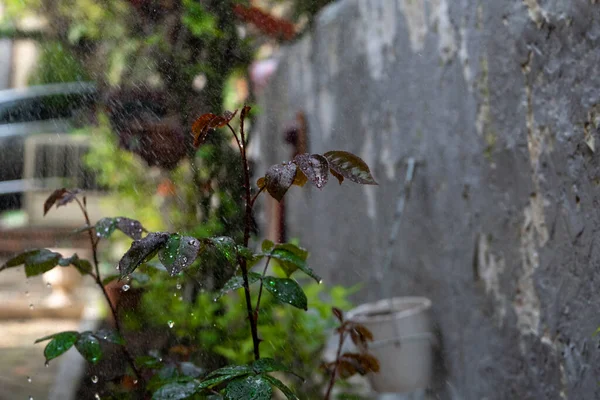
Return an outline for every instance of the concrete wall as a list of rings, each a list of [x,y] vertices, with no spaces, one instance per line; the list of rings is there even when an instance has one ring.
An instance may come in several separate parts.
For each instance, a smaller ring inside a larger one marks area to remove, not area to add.
[[[264,114],[257,123],[260,137],[255,144],[262,150],[261,171],[268,165],[288,159],[291,149],[283,142],[283,129],[299,110],[307,114],[311,153],[341,148],[358,154],[371,166],[380,187],[331,182],[319,194],[316,188],[291,188],[287,207],[290,236],[298,237],[311,251],[311,265],[324,275],[326,283],[365,284],[356,301],[376,300],[382,296],[374,272],[382,262],[406,157],[413,155],[425,162],[417,168],[412,196],[406,208],[390,274],[384,278],[393,284],[392,295],[426,295],[434,301],[434,316],[442,336],[444,361],[447,372],[439,394],[449,393],[451,385],[461,399],[600,399],[600,338],[591,336],[600,323],[600,242],[596,234],[600,229],[600,149],[600,4],[595,0],[342,0],[323,10],[312,32],[282,52],[278,70],[259,100]]]

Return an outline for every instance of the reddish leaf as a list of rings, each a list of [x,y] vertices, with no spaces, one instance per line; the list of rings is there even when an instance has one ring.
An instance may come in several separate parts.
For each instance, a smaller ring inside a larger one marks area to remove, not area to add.
[[[336,307],[332,307],[332,312],[334,316],[338,319],[340,323],[343,323],[344,318],[343,317],[343,311]]]
[[[245,119],[248,115],[251,109],[251,107],[246,105],[242,109],[240,117],[241,120],[245,120]]]
[[[252,6],[248,7],[238,4],[233,7],[234,13],[242,20],[253,25],[263,33],[277,39],[291,40],[296,34],[294,25],[290,22],[286,20],[278,18],[266,13],[258,8]]]
[[[377,183],[371,175],[368,165],[359,157],[351,153],[343,151],[330,151],[324,154],[325,158],[328,160],[330,168],[340,175],[356,183],[377,185]]]
[[[44,204],[44,214],[45,216],[50,209],[55,203],[57,208],[65,205],[74,200],[77,194],[82,191],[79,189],[75,189],[69,190],[65,188],[61,188],[54,191],[46,200]]]
[[[294,158],[293,162],[297,164],[300,169],[303,173],[313,185],[320,189],[327,183],[329,166],[326,158],[317,154],[308,155],[310,154],[300,154]]]
[[[228,111],[224,112],[224,116],[218,116],[214,114],[210,113],[205,114],[200,117],[194,122],[192,126],[192,130],[194,137],[194,146],[197,147],[201,145],[205,141],[209,131],[213,129],[222,127],[226,125],[233,119],[237,112],[237,109],[233,113]]]
[[[297,168],[296,173],[294,180],[292,184],[298,186],[303,187],[306,183],[308,180],[307,176],[304,174],[300,168]]]
[[[334,170],[335,169],[330,168],[330,172],[334,177],[338,179],[339,184],[341,185],[344,179],[343,175],[340,174]]]
[[[258,188],[261,189],[266,186],[265,177],[262,177],[258,179],[256,183],[257,183]]]
[[[285,164],[279,164],[271,166],[267,171],[265,175],[265,182],[267,190],[272,197],[279,201],[281,201],[283,197],[295,179],[297,166],[293,163],[290,162]]]

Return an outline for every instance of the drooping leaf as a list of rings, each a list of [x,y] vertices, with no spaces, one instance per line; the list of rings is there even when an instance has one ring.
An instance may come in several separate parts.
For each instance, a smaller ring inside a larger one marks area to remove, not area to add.
[[[330,172],[338,181],[340,185],[341,185],[344,179],[344,176],[339,173],[335,170],[331,168],[330,167]]]
[[[258,179],[256,183],[259,189],[264,189],[262,188],[266,186],[266,182],[264,177],[262,177]]]
[[[324,154],[324,156],[328,161],[331,169],[340,175],[356,183],[377,185],[377,183],[372,176],[368,165],[359,157],[351,153],[344,151],[330,151]]]
[[[193,123],[192,128],[192,132],[194,136],[194,146],[197,147],[204,143],[209,132],[213,129],[225,126],[233,119],[237,112],[236,109],[234,113],[226,111],[223,116],[218,116],[214,114],[208,113],[201,116]]]
[[[192,381],[190,382],[181,382],[169,383],[163,386],[153,393],[152,400],[179,400],[188,398],[194,394],[197,390],[198,382]]]
[[[82,190],[77,188],[73,189],[70,189],[59,198],[57,199],[56,204],[56,208],[58,208],[62,206],[64,206],[74,200],[77,195],[78,194],[82,192]]]
[[[294,158],[293,162],[297,164],[299,168],[310,182],[315,186],[320,189],[328,182],[329,165],[328,160],[323,156],[316,154],[308,155],[310,154],[300,154],[295,157]]]
[[[62,188],[56,190],[48,197],[44,203],[44,217],[55,203],[57,208],[65,205],[74,200],[77,194],[82,191],[79,189],[70,189]]]
[[[228,381],[240,377],[236,375],[220,375],[218,376],[202,380],[197,387],[198,391],[209,389],[213,387],[224,383]]]
[[[44,355],[47,362],[61,355],[71,348],[75,343],[79,337],[79,333],[74,331],[66,331],[47,336],[36,340],[35,343],[38,343],[47,340],[52,339],[46,346],[44,350]]]
[[[175,276],[194,262],[200,249],[200,241],[192,237],[186,236],[181,236],[178,234],[172,234],[169,238],[165,246],[159,252],[159,258],[161,262],[169,272],[171,276]]]
[[[287,191],[294,181],[297,167],[294,163],[289,162],[284,164],[279,164],[271,166],[266,172],[265,177],[265,185],[270,195],[278,201],[281,201]]]
[[[92,332],[87,331],[81,333],[79,337],[75,343],[75,346],[81,355],[89,362],[93,364],[97,363],[101,359],[102,355],[102,350],[98,338],[95,337]]]
[[[271,251],[275,245],[271,240],[268,239],[264,239],[261,245],[262,252],[267,253]]]
[[[253,369],[248,365],[230,365],[218,369],[213,371],[206,376],[205,379],[210,379],[219,376],[230,376],[237,377],[247,375],[253,373]]]
[[[71,257],[65,258],[60,258],[58,261],[58,265],[65,267],[73,265],[83,276],[92,271],[92,266],[89,261],[80,259],[77,254],[73,254]]]
[[[47,249],[42,249],[38,252],[30,255],[25,259],[25,272],[27,277],[39,275],[44,273],[52,269],[57,266],[61,256],[59,253],[54,252]]]
[[[97,331],[94,335],[99,339],[112,343],[120,345],[124,345],[126,343],[125,342],[124,338],[120,335],[118,331],[106,329],[102,329]]]
[[[276,387],[285,395],[287,400],[299,400],[299,399],[284,383],[279,380],[278,379],[264,373],[263,378],[266,380],[271,384]]]
[[[278,278],[270,276],[266,276],[263,280],[265,289],[281,302],[289,304],[300,309],[307,310],[307,298],[301,287],[300,287],[296,281],[288,278]]]
[[[223,287],[220,291],[216,298],[218,299],[227,293],[241,288],[243,287],[243,276],[235,275],[227,281]],[[250,285],[261,279],[261,275],[253,272],[248,272],[248,281]]]
[[[364,375],[370,372],[379,372],[380,368],[378,360],[373,356],[367,353],[355,353],[345,352],[340,357],[340,366],[343,364],[347,364],[345,368],[349,374],[353,370],[357,373]],[[348,375],[351,376],[352,374]]]
[[[121,278],[132,273],[141,263],[150,258],[161,248],[164,246],[170,237],[170,233],[160,232],[154,232],[149,234],[145,237],[139,240],[135,240],[119,262],[119,269]]]
[[[268,381],[258,374],[257,376],[248,376],[244,378],[239,378],[232,381],[227,385],[224,391],[226,400],[270,400],[272,395],[272,388]]]
[[[351,339],[356,346],[363,351],[367,351],[368,342],[374,340],[373,334],[371,332],[367,327],[362,324],[352,322],[348,329],[350,333]]]

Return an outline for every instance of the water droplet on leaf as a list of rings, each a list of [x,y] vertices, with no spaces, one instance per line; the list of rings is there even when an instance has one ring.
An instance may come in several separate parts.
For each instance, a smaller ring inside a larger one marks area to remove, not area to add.
[[[124,292],[129,290],[130,288],[130,286],[126,284],[124,286],[123,284],[122,291],[124,291]]]
[[[31,303],[30,302],[29,307],[32,311],[34,309],[34,305]]]
[[[91,381],[94,383],[97,383],[99,379],[98,376],[95,375],[91,377]]]
[[[174,321],[170,320],[169,319],[168,324],[169,328],[173,328],[174,324],[175,324]]]
[[[27,380],[30,384],[32,382],[32,378],[29,376],[28,375]]]

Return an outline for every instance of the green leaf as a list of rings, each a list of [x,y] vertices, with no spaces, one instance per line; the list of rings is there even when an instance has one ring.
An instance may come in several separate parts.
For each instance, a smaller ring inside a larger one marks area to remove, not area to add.
[[[361,184],[368,184],[377,185],[377,183],[371,175],[368,165],[359,157],[351,153],[344,151],[330,151],[324,154],[324,156],[328,161],[331,169],[340,175],[354,182]]]
[[[279,264],[289,278],[295,271],[299,269],[312,278],[318,283],[321,283],[322,279],[306,264],[306,259],[308,256],[308,252],[304,249],[290,243],[276,244],[274,249],[267,255],[278,260]]]
[[[186,236],[183,237],[178,234],[174,234],[169,237],[166,246],[159,251],[159,258],[161,262],[169,272],[172,277],[178,274],[184,269],[190,266],[196,260],[200,247],[200,242],[196,239],[192,237]]]
[[[125,341],[123,337],[117,331],[106,329],[101,329],[94,334],[97,338],[108,342],[120,345],[124,345]]]
[[[271,251],[275,245],[274,244],[271,240],[266,239],[262,241],[261,248],[264,253],[267,253]]]
[[[219,237],[215,237],[202,239],[202,245],[199,252],[205,251],[206,247],[211,247],[217,250],[219,254],[226,258],[229,263],[236,266],[237,260],[238,252],[237,246],[235,242],[232,238],[224,236]]]
[[[25,258],[25,272],[27,277],[39,275],[44,273],[54,268],[58,263],[61,258],[61,254],[45,249],[41,249],[40,251]]]
[[[226,366],[219,369],[213,371],[206,376],[205,379],[208,379],[219,376],[228,376],[237,377],[253,373],[253,369],[248,365],[229,365],[231,366]]]
[[[249,376],[231,381],[226,387],[224,391],[226,400],[270,400],[272,396],[272,388],[268,381],[259,375],[257,376]]]
[[[135,364],[142,367],[150,369],[157,369],[161,368],[163,364],[158,358],[151,356],[140,356],[135,359]]]
[[[270,276],[268,276],[263,279],[265,288],[275,297],[282,302],[307,311],[307,298],[302,289],[295,280],[287,278],[277,278]]]
[[[96,236],[102,238],[106,238],[110,237],[112,233],[113,233],[117,226],[116,220],[113,218],[107,218],[109,217],[100,219],[96,224],[95,227]]]
[[[243,277],[239,275],[235,275],[227,281],[219,293],[215,298],[218,299],[227,293],[241,288],[243,287]],[[261,274],[256,273],[252,272],[248,272],[248,281],[250,285],[261,279]]]
[[[36,340],[35,343],[38,343],[47,340],[52,339],[46,346],[44,350],[44,355],[47,362],[61,355],[70,349],[75,343],[79,337],[79,333],[74,331],[66,331],[64,332],[58,333],[41,338]]]
[[[101,359],[102,355],[102,350],[99,341],[91,332],[87,331],[82,333],[81,333],[78,339],[75,343],[75,346],[79,352],[85,359],[93,364],[97,363]]]
[[[294,181],[297,169],[297,165],[289,161],[288,163],[273,165],[266,171],[265,178],[265,185],[270,195],[278,201],[281,201],[287,191]]]
[[[277,379],[269,375],[264,374],[262,377],[274,386],[276,387],[286,396],[287,400],[299,400],[299,399],[284,383]]]
[[[252,365],[253,370],[258,374],[262,374],[263,373],[279,371],[293,373],[288,367],[277,361],[271,358],[262,358],[255,361]]]
[[[8,268],[20,266],[20,265],[24,264],[26,259],[31,256],[38,254],[41,250],[42,249],[34,249],[36,250],[31,250],[18,254],[12,258],[10,259],[4,264],[0,267],[0,271]]]
[[[121,276],[118,274],[112,274],[114,275],[110,275],[104,278],[102,281],[103,286],[105,286],[109,284],[111,282],[118,279]]]
[[[191,382],[177,383],[170,383],[163,386],[155,392],[152,397],[153,400],[178,400],[185,399],[193,395],[197,390],[198,383],[193,381]]]
[[[300,170],[313,185],[320,189],[328,182],[329,165],[328,160],[324,157],[318,154],[300,154],[295,156],[293,162],[297,164]],[[301,177],[298,181],[300,186],[303,185]]]
[[[77,268],[77,269],[82,275],[86,275],[88,273],[92,271],[92,266],[89,261],[80,259],[76,253],[72,256],[67,258],[60,258],[58,262],[59,265],[65,267],[72,265]]]
[[[159,249],[163,247],[171,236],[169,233],[161,232],[154,232],[149,234],[145,237],[139,240],[135,240],[132,244],[130,248],[119,262],[120,279],[130,274],[143,262],[153,257]]]

